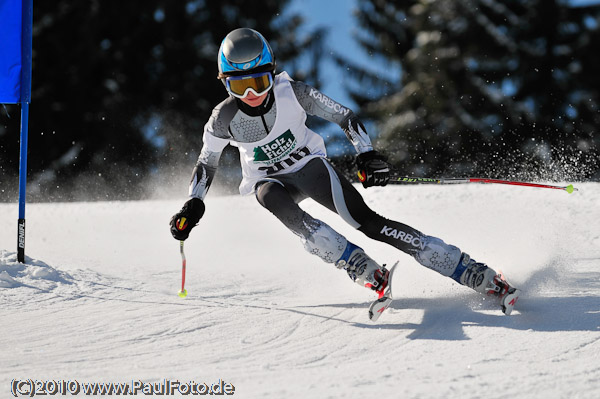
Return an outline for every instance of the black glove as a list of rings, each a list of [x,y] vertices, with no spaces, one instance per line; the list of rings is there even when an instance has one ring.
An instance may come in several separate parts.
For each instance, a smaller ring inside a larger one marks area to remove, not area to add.
[[[196,226],[203,215],[205,210],[204,202],[198,198],[192,198],[186,202],[180,211],[171,218],[170,223],[171,228],[170,229],[171,233],[176,240],[186,240],[191,232],[192,228]]]
[[[386,160],[386,157],[380,154],[376,151],[372,150],[358,155],[356,161],[358,169],[358,176],[364,188],[375,186],[384,186],[388,183],[390,176],[390,167]]]

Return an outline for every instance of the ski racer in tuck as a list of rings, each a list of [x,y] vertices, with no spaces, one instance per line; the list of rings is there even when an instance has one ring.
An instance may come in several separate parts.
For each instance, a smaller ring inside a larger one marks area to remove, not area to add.
[[[502,298],[511,287],[492,269],[472,259],[455,246],[447,244],[439,238],[427,235],[407,225],[381,216],[368,207],[359,193],[346,178],[328,162],[323,139],[305,125],[307,114],[315,115],[340,126],[356,150],[359,179],[364,187],[385,186],[389,180],[389,167],[384,157],[375,151],[362,123],[353,112],[305,83],[291,79],[286,72],[275,74],[276,62],[270,46],[263,36],[254,29],[240,28],[229,33],[222,42],[218,55],[218,75],[230,96],[215,107],[203,133],[203,146],[193,174],[189,189],[189,199],[170,222],[172,236],[178,240],[185,240],[204,214],[204,200],[215,174],[221,153],[228,143],[239,148],[243,177],[239,190],[242,195],[254,194],[260,204],[276,216],[284,225],[301,239],[306,250],[340,269],[344,269],[353,281],[383,296],[388,284],[389,271],[381,266],[356,245],[325,223],[302,210],[298,205],[303,199],[311,198],[339,215],[344,221],[370,238],[386,243],[412,256],[418,263],[481,293]]]

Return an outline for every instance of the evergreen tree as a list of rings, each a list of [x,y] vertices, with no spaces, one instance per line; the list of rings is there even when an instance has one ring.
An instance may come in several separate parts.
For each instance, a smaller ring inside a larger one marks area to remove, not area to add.
[[[233,29],[244,26],[259,30],[270,42],[276,52],[279,70],[286,68],[293,72],[294,60],[320,47],[320,31],[305,38],[298,35],[301,18],[284,12],[288,1],[268,0],[255,7],[242,0],[202,1],[133,0],[118,2],[56,0],[52,2],[34,2],[32,103],[30,121],[29,162],[29,194],[38,200],[89,198],[90,193],[100,198],[142,198],[147,180],[151,174],[168,169],[175,175],[190,173],[201,146],[202,131],[213,107],[228,95],[217,76],[216,57],[221,40]],[[5,112],[0,108],[0,178],[6,199],[15,198],[17,188],[19,127],[18,107],[12,106]],[[313,72],[314,82],[318,79],[318,74]]]
[[[376,87],[368,97],[356,91],[352,93],[364,113],[376,121],[380,132],[378,145],[386,149],[392,162],[406,173],[458,175],[475,174],[521,178],[533,170],[539,172],[526,177],[566,178],[598,176],[599,135],[595,133],[599,122],[600,84],[597,73],[600,43],[600,6],[573,8],[567,2],[555,0],[420,0],[396,2],[360,0],[357,15],[360,24],[368,34],[359,39],[362,46],[373,55],[389,60],[390,65],[402,65],[401,82],[390,81],[381,76],[373,76],[340,57],[340,61],[353,69],[363,86]]]

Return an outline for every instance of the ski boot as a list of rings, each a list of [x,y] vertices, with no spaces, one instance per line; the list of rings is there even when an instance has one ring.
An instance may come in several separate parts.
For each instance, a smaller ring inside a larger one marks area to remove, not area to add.
[[[509,284],[502,274],[497,273],[486,265],[475,261],[468,254],[463,253],[456,271],[452,277],[461,284],[469,287],[482,294],[499,298],[503,314],[510,315],[519,297],[520,291]]]
[[[357,283],[373,290],[378,294],[379,298],[383,297],[389,281],[389,272],[386,268],[379,265],[365,253],[363,249],[350,242],[348,242],[343,254],[335,263],[337,268],[346,270],[350,278]]]

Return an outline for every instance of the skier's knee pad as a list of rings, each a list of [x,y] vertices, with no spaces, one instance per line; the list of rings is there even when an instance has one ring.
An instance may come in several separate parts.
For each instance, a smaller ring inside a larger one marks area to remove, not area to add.
[[[414,258],[422,265],[436,271],[445,276],[451,277],[459,263],[461,256],[461,252],[459,248],[455,246],[447,244],[442,240],[436,237],[430,236],[424,236],[424,248],[414,253]]]
[[[385,224],[385,219],[371,209],[367,207],[362,208],[360,212],[354,212],[353,215],[358,223],[361,225],[357,229],[362,232],[368,237],[373,239],[377,239],[377,235],[381,227],[379,227]]]
[[[306,250],[311,253],[320,257],[324,261],[328,263],[333,263],[340,259],[347,245],[347,241],[345,237],[338,233],[325,223],[318,221],[313,228],[312,228],[308,237],[303,237],[303,243]]]

